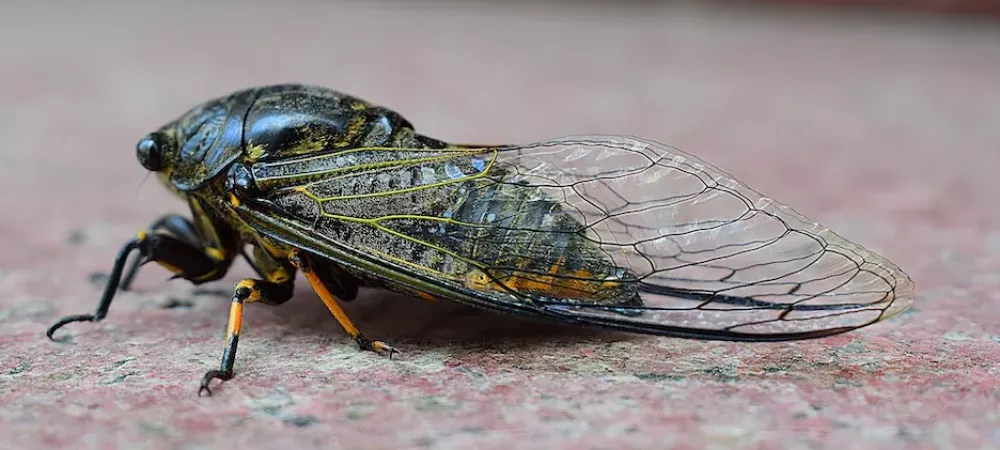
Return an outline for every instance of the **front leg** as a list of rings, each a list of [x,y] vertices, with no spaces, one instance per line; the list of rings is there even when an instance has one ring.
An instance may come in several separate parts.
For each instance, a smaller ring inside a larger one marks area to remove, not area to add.
[[[176,277],[187,279],[196,284],[220,278],[225,274],[232,261],[232,256],[220,260],[207,255],[202,249],[175,236],[164,234],[149,234],[141,231],[137,236],[126,243],[119,252],[103,294],[95,313],[69,316],[61,319],[47,330],[47,335],[51,340],[55,331],[68,323],[84,321],[97,322],[103,319],[107,314],[111,303],[118,289],[124,268],[130,254],[138,249],[140,260],[156,262],[172,271]]]
[[[232,257],[216,239],[207,239],[202,236],[195,224],[185,217],[177,214],[167,214],[156,219],[145,232],[151,235],[163,230],[189,246],[200,250],[206,257],[220,263]],[[151,261],[148,257],[139,257],[134,260],[129,269],[120,283],[120,289],[126,291],[130,289],[140,267]],[[191,280],[199,282],[212,281],[219,278],[218,274],[225,271],[219,271],[214,273],[210,272],[203,275],[204,280]],[[242,251],[244,257],[260,277],[264,277],[260,270],[253,262],[251,257]],[[218,268],[222,269],[226,268],[220,264]]]

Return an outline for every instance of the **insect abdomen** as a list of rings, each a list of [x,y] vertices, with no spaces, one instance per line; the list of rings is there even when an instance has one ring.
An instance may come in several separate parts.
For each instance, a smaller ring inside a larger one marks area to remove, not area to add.
[[[626,270],[614,264],[597,243],[587,238],[580,223],[560,208],[558,203],[522,186],[490,183],[467,191],[466,197],[452,210],[444,214],[457,222],[476,226],[462,226],[465,250],[476,260],[490,264],[490,268],[472,273],[469,282],[479,288],[507,288],[520,293],[569,300],[581,300],[609,304],[622,304],[636,301],[634,282],[626,282]]]

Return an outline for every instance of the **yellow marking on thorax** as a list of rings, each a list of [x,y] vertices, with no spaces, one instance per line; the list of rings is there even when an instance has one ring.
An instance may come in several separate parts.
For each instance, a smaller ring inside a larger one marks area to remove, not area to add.
[[[354,143],[355,139],[359,136],[367,121],[361,116],[356,116],[349,120],[345,127],[343,136],[335,145],[335,147],[345,147]]]
[[[255,143],[249,142],[247,148],[249,158],[254,161],[260,158],[265,153],[265,149],[260,145]]]

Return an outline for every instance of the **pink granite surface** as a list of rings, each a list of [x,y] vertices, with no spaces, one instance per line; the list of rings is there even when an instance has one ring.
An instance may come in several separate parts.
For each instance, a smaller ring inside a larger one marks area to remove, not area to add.
[[[1000,28],[997,24],[905,18],[735,12],[688,6],[573,7],[475,1],[475,7],[440,3],[380,8],[353,3],[289,2],[283,6],[188,1],[149,6],[93,2],[5,6],[0,18],[0,291],[0,449],[57,448],[574,448],[1000,448],[1000,85]],[[915,279],[920,295],[915,308],[893,321],[821,341],[780,344],[709,343],[558,328],[453,306],[370,292],[346,308],[368,335],[389,341],[404,352],[392,360],[358,351],[303,281],[297,297],[281,308],[248,307],[234,378],[203,398],[196,395],[200,374],[219,364],[232,282],[251,272],[241,263],[227,279],[199,292],[151,265],[137,281],[138,292],[120,294],[104,323],[69,325],[64,344],[45,340],[44,329],[61,315],[91,312],[100,294],[99,273],[106,273],[120,244],[159,213],[180,208],[134,160],[136,138],[202,99],[247,86],[287,81],[317,83],[396,108],[427,134],[457,141],[520,142],[582,132],[637,134],[679,146],[727,169],[743,181],[896,261]]]

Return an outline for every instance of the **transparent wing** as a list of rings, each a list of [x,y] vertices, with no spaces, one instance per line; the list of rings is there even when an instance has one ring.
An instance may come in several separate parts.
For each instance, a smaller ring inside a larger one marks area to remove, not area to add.
[[[754,335],[811,333],[860,327],[898,314],[913,302],[913,283],[906,274],[889,261],[747,187],[719,169],[680,151],[651,141],[621,137],[600,136],[559,139],[513,151],[520,179],[541,187],[570,206],[586,232],[615,263],[627,268],[639,279],[642,316],[633,319],[590,305],[552,304],[548,308],[575,315],[585,315],[598,320],[633,323],[641,327],[662,325]]]
[[[716,339],[778,340],[816,337],[839,333],[889,318],[906,309],[913,301],[913,283],[907,275],[889,261],[747,187],[720,170],[678,150],[652,141],[618,136],[586,136],[555,139],[522,146],[436,150],[412,149],[367,149],[253,166],[256,183],[267,188],[266,201],[309,226],[297,236],[311,239],[342,255],[378,260],[381,265],[421,274],[443,292],[484,307],[488,303],[522,306],[522,310],[573,321],[649,333]]]

